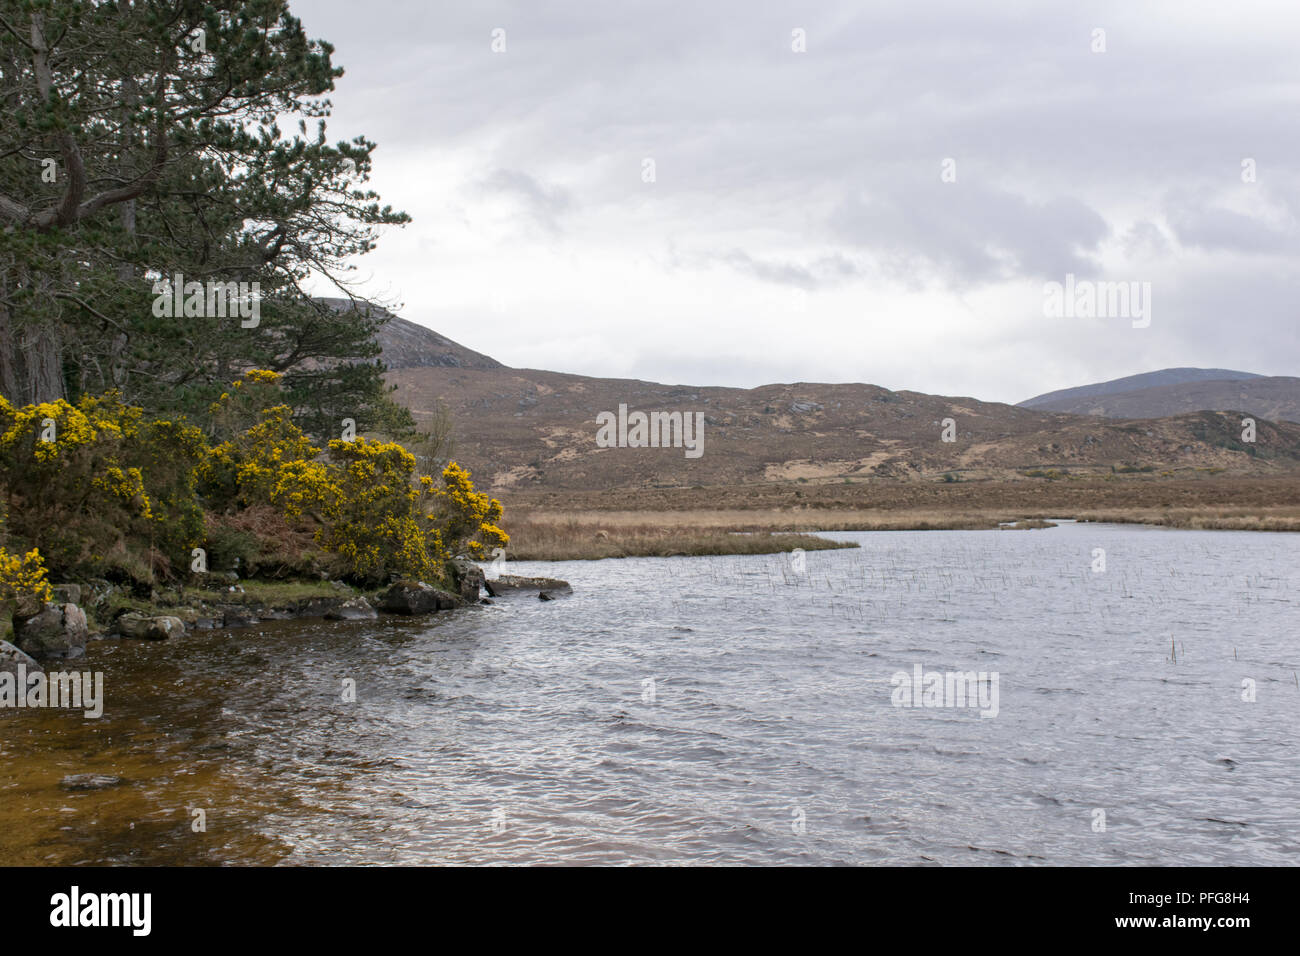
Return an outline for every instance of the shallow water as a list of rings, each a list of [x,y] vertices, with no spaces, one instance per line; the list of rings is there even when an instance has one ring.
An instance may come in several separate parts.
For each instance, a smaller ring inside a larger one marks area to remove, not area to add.
[[[250,629],[196,633],[165,643],[97,642],[77,669],[105,671],[108,702],[101,720],[55,711],[0,712],[0,863],[195,864],[494,863],[1297,864],[1300,809],[1298,593],[1300,536],[1068,524],[1049,530],[843,533],[861,549],[806,554],[803,574],[789,555],[516,564],[509,570],[568,578],[575,594],[549,603],[524,596],[419,621],[266,623]],[[985,719],[975,707],[895,708],[891,675],[927,670],[999,673],[998,716]],[[72,773],[114,773],[127,783],[106,791],[66,793],[58,782]],[[1105,548],[1107,571],[1092,572],[1093,548]],[[343,702],[343,679],[356,680],[358,702]],[[193,809],[206,811],[206,832],[193,832]],[[1255,681],[1256,700],[1243,701],[1243,678]]]

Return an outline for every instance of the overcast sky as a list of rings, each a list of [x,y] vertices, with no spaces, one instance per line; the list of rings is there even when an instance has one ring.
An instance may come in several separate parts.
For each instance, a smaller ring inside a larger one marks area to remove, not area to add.
[[[749,386],[773,382],[848,381],[1013,402],[1050,390],[1168,366],[1222,366],[1270,374],[1300,375],[1300,2],[970,0],[549,2],[290,0],[311,35],[333,42],[344,74],[332,99],[331,139],[364,134],[377,141],[375,189],[415,221],[382,237],[377,251],[358,261],[367,292],[400,302],[400,314],[513,366],[678,383]],[[1151,282],[1150,326],[1136,329],[1128,318],[1046,317],[1044,282],[1078,280]],[[1243,182],[1244,159],[1254,160],[1255,182]],[[504,30],[504,52],[493,52],[494,30]]]

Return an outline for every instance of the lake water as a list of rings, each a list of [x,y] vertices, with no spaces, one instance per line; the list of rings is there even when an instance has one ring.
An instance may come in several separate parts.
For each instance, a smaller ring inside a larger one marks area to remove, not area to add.
[[[525,596],[427,619],[368,622],[274,622],[243,630],[199,632],[166,643],[97,642],[77,667],[105,671],[108,704],[99,721],[63,712],[0,712],[0,862],[7,864],[701,863],[716,864],[1295,864],[1300,862],[1300,685],[1300,536],[1066,524],[1047,530],[843,533],[861,549],[807,553],[803,572],[791,555],[517,564],[510,570],[568,578],[575,594],[549,603]],[[976,706],[894,707],[894,673],[927,671],[997,673],[997,716],[983,718]],[[76,772],[120,775],[126,785],[97,792],[64,792],[59,780]],[[356,681],[358,702],[343,701],[343,680]],[[207,830],[195,833],[194,809],[205,810]],[[1093,571],[1096,548],[1105,549],[1106,571]]]

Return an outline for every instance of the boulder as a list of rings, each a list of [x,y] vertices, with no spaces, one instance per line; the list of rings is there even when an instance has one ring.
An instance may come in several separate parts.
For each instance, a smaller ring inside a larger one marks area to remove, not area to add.
[[[357,597],[342,601],[335,607],[326,612],[325,618],[331,620],[370,620],[378,617],[377,612],[364,597]]]
[[[422,582],[408,581],[398,581],[379,597],[379,610],[395,614],[412,615],[425,614],[440,610],[446,610],[465,606],[466,601],[458,595],[432,587]]]
[[[260,619],[258,610],[249,606],[237,605],[223,607],[222,623],[225,628],[250,626],[258,623]]]
[[[550,592],[571,592],[572,588],[568,583],[562,580],[543,577],[526,577],[514,575],[500,575],[499,577],[485,581],[485,586],[491,596],[496,597],[513,592],[530,591],[547,592],[550,600]]]
[[[46,604],[37,614],[25,618],[15,617],[13,622],[15,643],[22,651],[34,657],[50,657],[73,658],[83,656],[88,635],[88,627],[85,614],[79,607],[72,603],[56,604]]]
[[[480,599],[481,589],[485,584],[486,580],[483,568],[469,561],[458,560],[451,562],[450,566],[454,580],[461,598],[471,603],[475,603]]]
[[[68,603],[80,606],[82,602],[82,589],[79,584],[71,583],[52,585],[53,603],[61,604]]]
[[[117,620],[115,626],[117,633],[126,638],[149,640],[163,640],[184,634],[187,625],[177,616],[162,616],[148,617],[133,611],[122,615]]]
[[[5,672],[17,677],[19,664],[24,666],[27,674],[43,672],[43,669],[37,661],[14,645],[5,641],[0,641],[0,672]]]

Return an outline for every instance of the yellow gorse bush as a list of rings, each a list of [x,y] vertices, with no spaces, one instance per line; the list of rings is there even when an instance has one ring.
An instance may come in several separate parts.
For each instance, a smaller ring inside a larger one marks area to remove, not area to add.
[[[468,471],[453,462],[441,473],[441,482],[418,474],[416,457],[399,443],[364,439],[331,441],[322,453],[294,421],[292,409],[283,402],[278,373],[253,369],[236,382],[211,407],[213,426],[222,440],[213,445],[189,422],[148,418],[141,409],[122,404],[117,394],[16,407],[0,398],[0,480],[12,509],[12,535],[39,548],[22,559],[6,555],[2,571],[24,586],[43,579],[45,563],[61,573],[76,573],[133,541],[136,548],[162,549],[174,566],[188,566],[189,550],[205,540],[204,510],[230,513],[270,505],[288,518],[311,526],[321,548],[342,558],[348,574],[374,582],[391,573],[431,580],[444,578],[447,559],[467,555],[478,558],[509,540],[500,528],[501,502],[475,490]]]
[[[508,538],[495,524],[502,515],[501,503],[475,491],[468,472],[453,463],[444,471],[442,488],[430,476],[418,476],[416,456],[399,443],[367,439],[331,440],[322,456],[293,421],[288,406],[276,403],[254,410],[253,405],[278,401],[278,383],[274,373],[249,373],[216,403],[214,413],[255,422],[210,451],[200,468],[201,485],[226,506],[273,505],[289,518],[312,517],[321,523],[314,536],[324,550],[342,557],[350,573],[361,579],[377,579],[391,571],[408,577],[436,579],[442,576],[447,559],[465,554],[481,558],[487,548],[506,545]]]
[[[100,557],[133,536],[170,549],[199,535],[201,520],[191,489],[175,487],[167,470],[188,472],[183,439],[202,439],[193,427],[147,422],[141,409],[123,404],[115,392],[99,397],[85,396],[74,405],[64,400],[16,407],[0,399],[0,479],[9,509],[9,532],[26,546],[35,547],[49,567],[62,573],[98,573]],[[157,472],[156,489],[148,488],[146,467]],[[179,450],[168,447],[174,440],[182,446]],[[154,470],[152,463],[162,460],[163,465]]]
[[[455,540],[464,542],[467,553],[474,558],[482,558],[488,555],[493,547],[504,547],[508,544],[509,536],[495,524],[502,518],[503,509],[499,501],[474,489],[469,472],[455,462],[449,462],[442,474],[444,487],[434,492],[438,505],[438,511],[430,517],[443,523],[445,531]]]
[[[22,555],[12,554],[0,546],[0,600],[8,600],[32,598],[41,603],[48,602],[52,597],[52,590],[47,579],[47,573],[38,550],[34,549]]]

